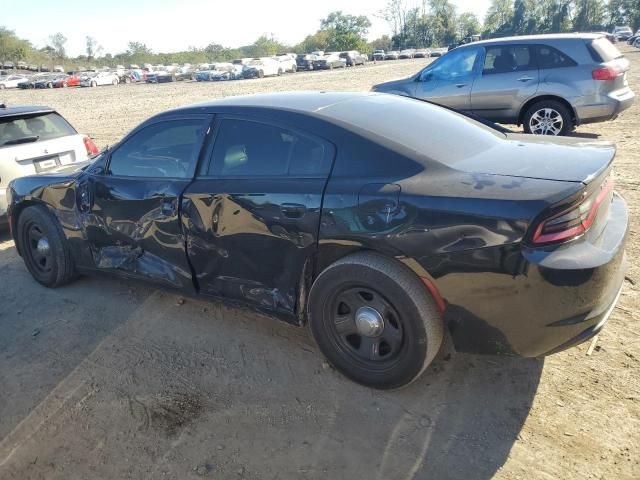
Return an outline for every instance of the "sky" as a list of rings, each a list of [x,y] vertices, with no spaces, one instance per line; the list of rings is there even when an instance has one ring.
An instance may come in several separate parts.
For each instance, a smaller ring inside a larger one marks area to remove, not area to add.
[[[89,35],[95,38],[105,53],[125,52],[129,40],[144,43],[156,53],[181,51],[193,46],[201,48],[211,43],[218,43],[231,48],[250,44],[262,34],[272,34],[284,44],[296,44],[319,28],[320,19],[336,9],[353,15],[367,15],[372,23],[369,40],[391,32],[387,23],[376,16],[389,0],[324,0],[320,1],[286,0],[102,0],[95,1],[79,0],[0,0],[0,25],[15,31],[19,37],[28,39],[37,47],[45,46],[49,35],[61,31],[67,38],[67,52],[71,57],[85,54],[85,37]],[[471,11],[483,19],[491,0],[452,0],[459,13]],[[422,3],[417,0],[404,0],[409,4]]]

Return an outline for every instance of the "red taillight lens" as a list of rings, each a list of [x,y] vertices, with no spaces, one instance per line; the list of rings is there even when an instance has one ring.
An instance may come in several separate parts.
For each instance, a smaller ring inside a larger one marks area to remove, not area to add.
[[[88,155],[90,156],[95,155],[99,153],[99,151],[97,147],[91,138],[87,137],[84,137],[84,144]]]
[[[563,242],[577,237],[583,234],[591,227],[597,216],[599,208],[612,190],[614,185],[613,179],[609,178],[602,185],[599,191],[586,198],[581,202],[540,222],[533,235],[532,242],[535,244],[547,244]]]
[[[619,67],[611,66],[605,66],[607,67],[600,68],[592,72],[592,77],[594,80],[607,81],[614,80],[623,72]]]

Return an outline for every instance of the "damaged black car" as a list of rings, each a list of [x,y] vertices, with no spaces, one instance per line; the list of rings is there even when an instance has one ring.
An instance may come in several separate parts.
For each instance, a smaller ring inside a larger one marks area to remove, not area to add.
[[[245,304],[297,325],[309,325],[317,344],[331,363],[349,378],[374,388],[396,388],[414,381],[437,355],[447,334],[458,351],[535,357],[547,355],[583,342],[601,331],[618,299],[624,277],[628,216],[625,201],[614,191],[611,170],[616,148],[612,144],[578,139],[533,137],[516,134],[424,101],[377,93],[315,93],[307,92],[229,98],[167,111],[146,121],[83,169],[21,178],[10,183],[7,193],[11,231],[18,250],[34,279],[50,288],[70,282],[79,274],[101,271],[148,281],[185,292]]]

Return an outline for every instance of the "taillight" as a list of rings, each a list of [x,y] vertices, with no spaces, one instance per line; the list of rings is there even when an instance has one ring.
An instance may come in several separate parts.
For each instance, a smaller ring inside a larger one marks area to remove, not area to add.
[[[591,227],[597,216],[600,207],[613,189],[614,183],[613,178],[608,178],[602,185],[600,190],[587,197],[580,202],[565,210],[541,221],[536,228],[531,242],[538,245],[564,242],[577,237],[585,233]]]
[[[88,155],[91,156],[95,155],[99,153],[99,151],[97,147],[91,138],[87,137],[84,137],[84,144]]]
[[[607,66],[594,70],[592,73],[592,78],[595,80],[606,81],[615,80],[622,72],[622,68],[615,66]]]

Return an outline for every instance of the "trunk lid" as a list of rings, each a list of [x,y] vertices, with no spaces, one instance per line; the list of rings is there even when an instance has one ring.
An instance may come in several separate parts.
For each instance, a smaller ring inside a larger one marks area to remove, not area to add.
[[[616,155],[616,146],[610,142],[585,140],[571,137],[549,137],[518,134],[506,134],[506,141],[497,142],[494,146],[466,159],[455,161],[454,168],[469,173],[478,173],[549,180],[590,183],[608,169]]]

